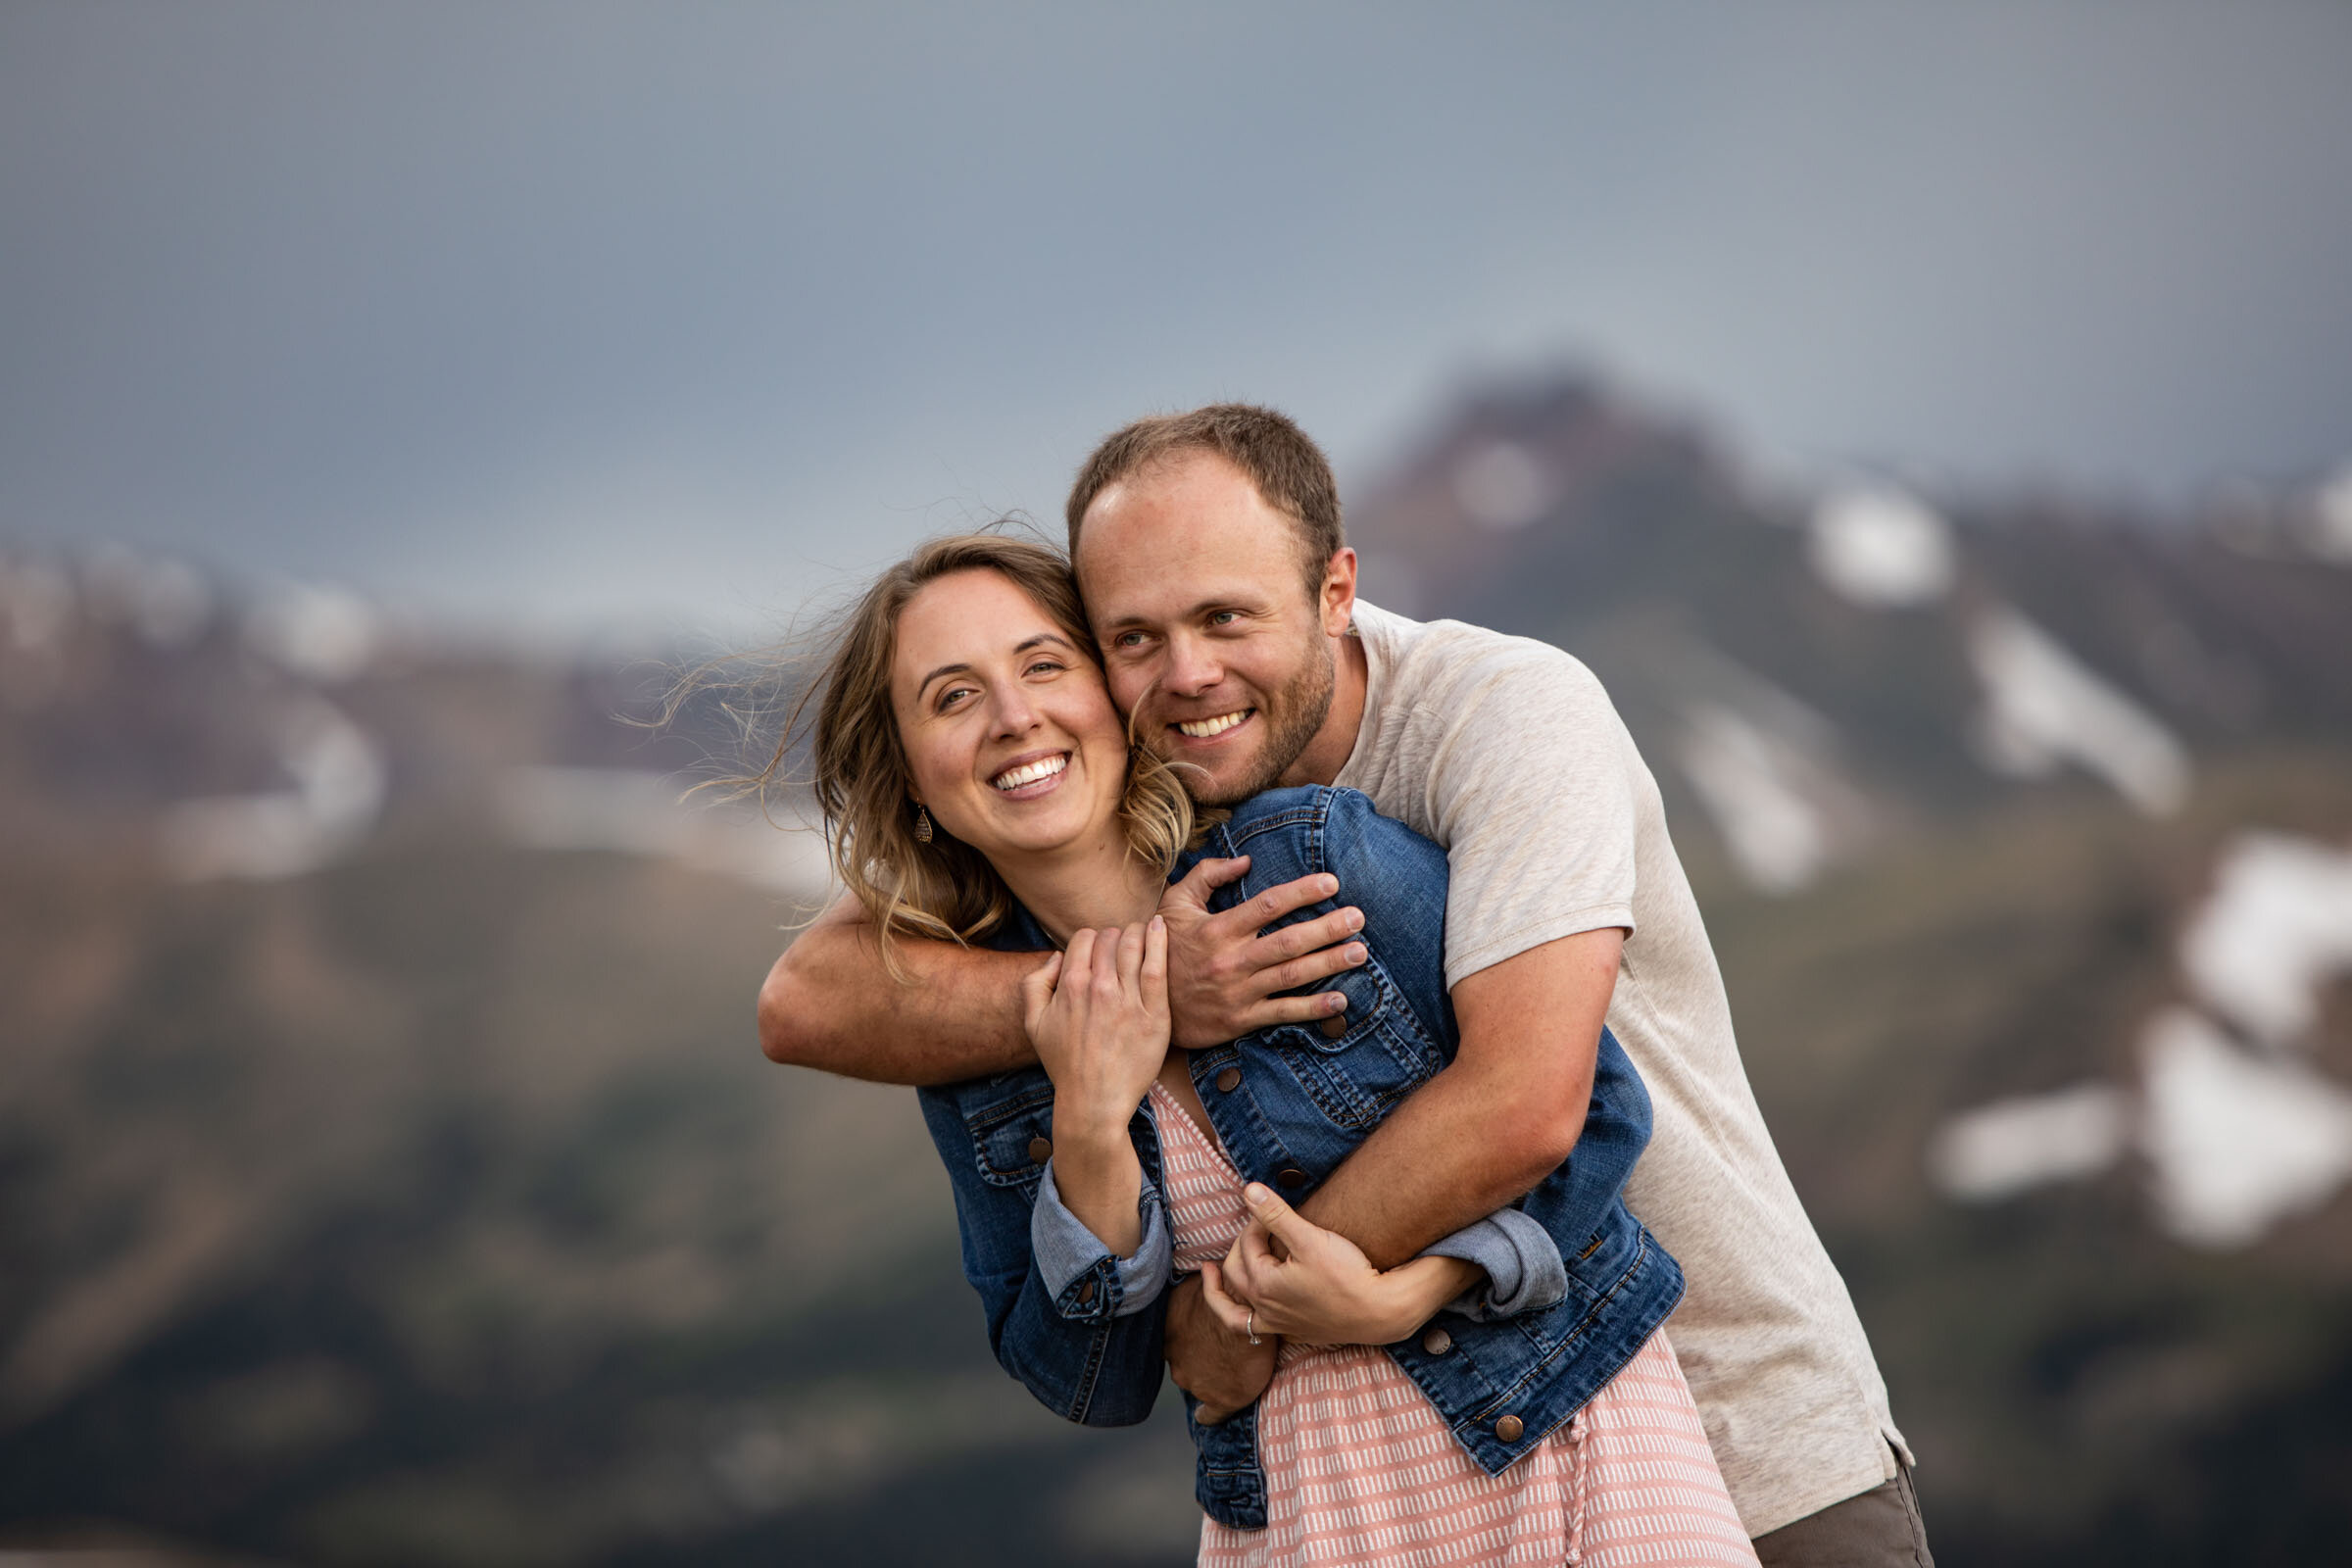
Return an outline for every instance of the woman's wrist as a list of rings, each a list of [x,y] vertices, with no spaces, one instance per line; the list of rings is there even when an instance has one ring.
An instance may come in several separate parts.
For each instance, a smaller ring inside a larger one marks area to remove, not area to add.
[[[1065,1130],[1056,1122],[1053,1153],[1056,1186],[1063,1206],[1117,1257],[1132,1256],[1142,1240],[1141,1203],[1143,1175],[1141,1163],[1122,1127],[1115,1139]]]
[[[1388,1344],[1408,1337],[1438,1312],[1484,1277],[1484,1271],[1475,1264],[1449,1257],[1422,1255],[1380,1275],[1381,1298],[1376,1331],[1386,1336],[1377,1343]]]

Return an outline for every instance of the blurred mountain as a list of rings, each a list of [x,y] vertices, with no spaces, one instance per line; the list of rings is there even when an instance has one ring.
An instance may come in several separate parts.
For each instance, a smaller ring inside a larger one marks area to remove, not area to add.
[[[956,1263],[952,1208],[909,1095],[767,1067],[751,1039],[753,990],[824,878],[810,838],[679,794],[737,760],[738,729],[710,698],[658,733],[615,721],[653,710],[672,666],[611,650],[532,657],[424,634],[316,588],[238,597],[183,567],[113,551],[79,562],[0,560],[0,1544],[106,1544],[159,1562],[157,1540],[239,1560],[334,1564],[1189,1560],[1196,1520],[1175,1399],[1138,1433],[1074,1433],[997,1372]],[[2062,498],[1935,496],[1881,476],[1762,476],[1699,431],[1566,378],[1486,391],[1452,411],[1349,505],[1372,601],[1556,641],[1602,675],[1650,760],[1717,942],[1759,1101],[1880,1349],[1945,1563],[2313,1561],[2352,1518],[2352,493],[2226,494],[2199,516],[2155,518]]]

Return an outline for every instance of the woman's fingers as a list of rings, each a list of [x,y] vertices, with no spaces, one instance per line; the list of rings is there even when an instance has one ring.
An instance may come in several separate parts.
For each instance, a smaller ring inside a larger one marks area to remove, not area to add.
[[[1203,1263],[1200,1273],[1202,1298],[1222,1326],[1236,1334],[1249,1334],[1251,1309],[1246,1301],[1238,1299],[1227,1291],[1220,1267],[1214,1262]]]
[[[1040,1018],[1051,1004],[1063,963],[1063,955],[1055,951],[1043,963],[1024,976],[1021,987],[1026,1023],[1033,1038]]]
[[[1167,984],[1167,932],[1165,919],[1155,913],[1145,926],[1144,948],[1139,974],[1139,991],[1144,1005],[1157,1020],[1168,1017]]]
[[[1116,970],[1121,992],[1131,1001],[1140,1003],[1142,966],[1144,961],[1146,931],[1143,925],[1131,925],[1120,928],[1116,951]]]

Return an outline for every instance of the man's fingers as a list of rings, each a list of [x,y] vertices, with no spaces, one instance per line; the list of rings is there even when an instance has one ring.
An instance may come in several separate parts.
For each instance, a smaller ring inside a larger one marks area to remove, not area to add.
[[[1313,873],[1265,890],[1214,918],[1245,925],[1250,930],[1262,929],[1287,915],[1337,894],[1339,888],[1338,879],[1327,873]]]
[[[1348,942],[1258,971],[1253,984],[1270,994],[1300,989],[1367,962],[1368,950],[1362,942]]]
[[[1209,893],[1236,880],[1247,872],[1250,858],[1244,856],[1230,858],[1208,858],[1200,860],[1162,897],[1162,905],[1179,904],[1200,911],[1206,911]]]
[[[1241,1014],[1239,1034],[1253,1033],[1277,1024],[1317,1022],[1345,1012],[1347,1004],[1345,993],[1329,992],[1306,997],[1275,997],[1254,1004]]]
[[[1266,933],[1253,944],[1250,956],[1262,968],[1271,968],[1283,961],[1333,949],[1335,944],[1345,944],[1362,928],[1361,910],[1349,906],[1311,919],[1291,924]]]

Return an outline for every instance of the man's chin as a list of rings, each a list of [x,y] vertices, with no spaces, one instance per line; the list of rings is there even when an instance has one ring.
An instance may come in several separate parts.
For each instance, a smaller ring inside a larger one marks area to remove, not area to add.
[[[1230,760],[1216,766],[1181,757],[1162,757],[1198,805],[1209,808],[1227,808],[1236,806],[1270,787],[1274,781],[1265,768],[1261,755]]]

